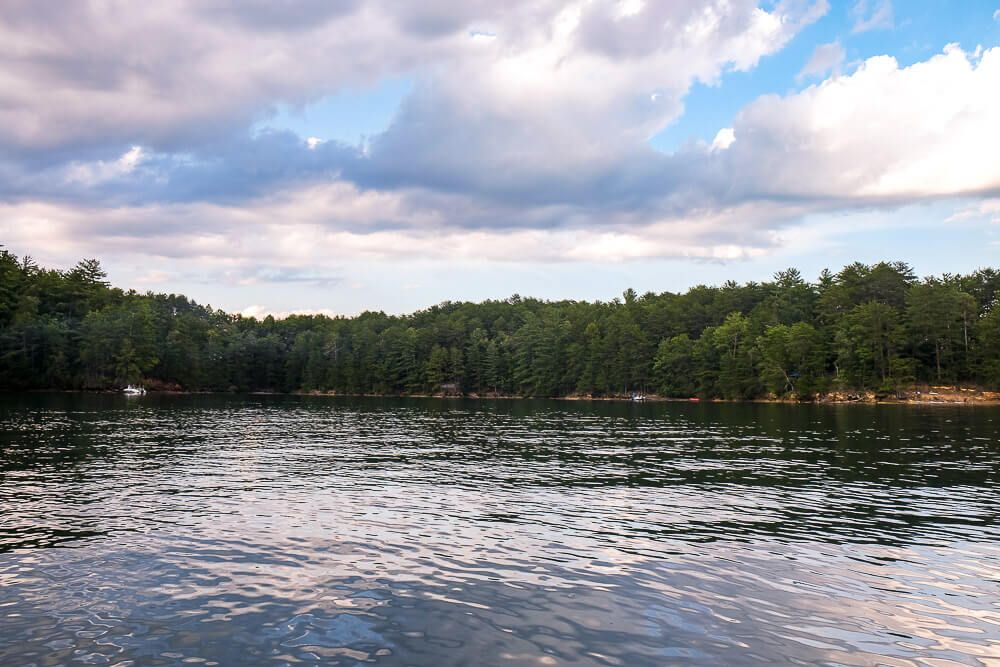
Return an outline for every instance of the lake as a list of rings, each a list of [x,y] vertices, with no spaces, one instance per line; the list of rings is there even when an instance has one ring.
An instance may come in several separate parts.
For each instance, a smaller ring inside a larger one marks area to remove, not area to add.
[[[279,396],[64,395],[0,396],[0,665],[626,665],[1000,665],[1000,409],[986,407],[838,406],[367,399]]]

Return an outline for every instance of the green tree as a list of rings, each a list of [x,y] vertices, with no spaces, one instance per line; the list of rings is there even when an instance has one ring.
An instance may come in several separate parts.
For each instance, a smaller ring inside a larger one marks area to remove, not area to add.
[[[156,366],[158,361],[151,311],[148,302],[136,300],[90,312],[86,316],[81,325],[81,356],[86,374],[84,385],[90,387],[102,388],[123,382],[136,382],[147,372]]]
[[[696,379],[695,350],[694,343],[687,334],[681,334],[663,340],[658,347],[653,367],[655,384],[659,393],[669,397],[689,397],[694,395],[698,390]]]
[[[732,399],[749,398],[756,394],[758,384],[754,367],[754,351],[750,335],[749,320],[738,311],[729,314],[721,325],[711,330],[710,342],[718,354],[718,377],[717,382],[718,390],[723,397]]]
[[[929,348],[934,367],[934,379],[939,382],[945,379],[957,379],[959,361],[964,364],[968,357],[970,337],[970,323],[974,318],[978,308],[972,296],[937,280],[932,279],[913,286],[906,295],[906,311],[908,326],[914,346],[919,354],[922,348]],[[960,359],[956,359],[956,352],[960,352]]]
[[[978,321],[974,331],[974,337],[977,344],[975,348],[975,375],[977,379],[990,389],[1000,390],[1000,307],[993,307],[982,319]]]
[[[916,379],[980,383],[1000,387],[999,272],[989,268],[917,282],[910,267],[900,262],[854,263],[835,273],[826,270],[811,284],[795,268],[780,272],[769,282],[694,287],[683,293],[638,294],[630,289],[611,302],[543,301],[518,296],[479,303],[446,302],[406,316],[367,311],[355,317],[292,316],[285,319],[240,317],[200,305],[180,295],[127,293],[110,286],[100,262],[86,259],[67,271],[43,268],[0,247],[0,389],[111,387],[126,381],[158,381],[191,389],[331,390],[345,393],[438,391],[444,383],[459,382],[464,389],[541,396],[568,394],[618,395],[651,386],[666,395],[747,398],[766,392],[806,397],[835,383],[842,388],[887,392]]]
[[[793,394],[800,398],[809,398],[825,385],[825,358],[822,335],[811,325],[805,322],[798,322],[792,325],[779,324],[768,328],[757,340],[761,379],[768,391],[780,396]]]
[[[442,384],[446,383],[449,379],[449,367],[451,359],[448,350],[437,345],[435,345],[425,366],[425,375],[427,383],[432,392],[440,390]]]
[[[892,372],[903,338],[903,332],[898,309],[878,301],[870,301],[855,307],[847,314],[839,328],[837,341],[839,366],[845,373],[845,379],[849,385],[859,388],[877,388],[885,392],[893,388]]]

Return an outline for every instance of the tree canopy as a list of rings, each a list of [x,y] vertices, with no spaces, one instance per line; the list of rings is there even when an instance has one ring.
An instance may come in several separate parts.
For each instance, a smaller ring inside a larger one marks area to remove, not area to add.
[[[694,287],[686,291],[638,294],[630,289],[612,302],[544,301],[518,296],[479,303],[447,302],[404,316],[369,311],[353,317],[294,316],[279,320],[246,318],[215,310],[174,294],[139,293],[113,288],[97,259],[85,259],[70,270],[46,269],[0,248],[0,389],[106,389],[139,382],[190,390],[239,391],[328,391],[346,393],[437,393],[445,387],[467,393],[532,396],[621,395],[637,391],[680,397],[752,398],[767,395],[805,399],[833,389],[890,392],[914,382],[969,383],[1000,389],[1000,273],[992,269],[921,279],[903,262],[855,263],[808,283],[795,268],[780,272],[769,282]]]

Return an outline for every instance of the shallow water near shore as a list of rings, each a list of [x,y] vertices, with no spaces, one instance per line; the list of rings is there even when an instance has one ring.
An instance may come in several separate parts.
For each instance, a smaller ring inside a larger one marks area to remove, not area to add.
[[[774,664],[883,665],[1000,665],[1000,409],[995,407],[767,405],[341,398],[293,396],[0,395],[0,665],[217,665],[741,665]]]

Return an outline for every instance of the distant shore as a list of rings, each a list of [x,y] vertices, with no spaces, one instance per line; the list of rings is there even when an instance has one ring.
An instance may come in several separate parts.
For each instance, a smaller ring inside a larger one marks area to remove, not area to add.
[[[626,395],[608,395],[602,396],[576,395],[537,397],[490,393],[438,394],[422,393],[355,393],[312,391],[280,392],[250,392],[256,395],[287,395],[370,398],[422,398],[484,400],[531,400],[535,398],[542,400],[612,402],[729,403],[806,404],[893,404],[934,405],[1000,405],[1000,392],[993,392],[975,388],[931,387],[898,392],[896,396],[880,397],[873,392],[832,392],[820,395],[808,400],[800,400],[793,397],[763,397],[751,399],[735,399],[688,397],[671,397],[649,394],[638,400]]]
[[[1000,405],[1000,393],[976,388],[962,388],[939,386],[924,387],[902,391],[893,396],[880,396],[870,391],[848,391],[824,393],[807,400],[800,400],[794,397],[761,397],[749,399],[702,398],[698,397],[668,397],[655,394],[646,394],[639,400],[627,395],[615,395],[593,396],[589,395],[541,396],[536,397],[493,393],[450,393],[353,393],[330,391],[232,391],[186,390],[178,388],[162,388],[153,386],[147,389],[151,395],[222,395],[242,393],[259,396],[315,396],[353,398],[403,398],[473,400],[540,400],[645,403],[719,403],[806,404],[968,405]],[[79,390],[33,390],[29,393],[73,393],[120,394],[120,390],[108,389],[83,389]]]

